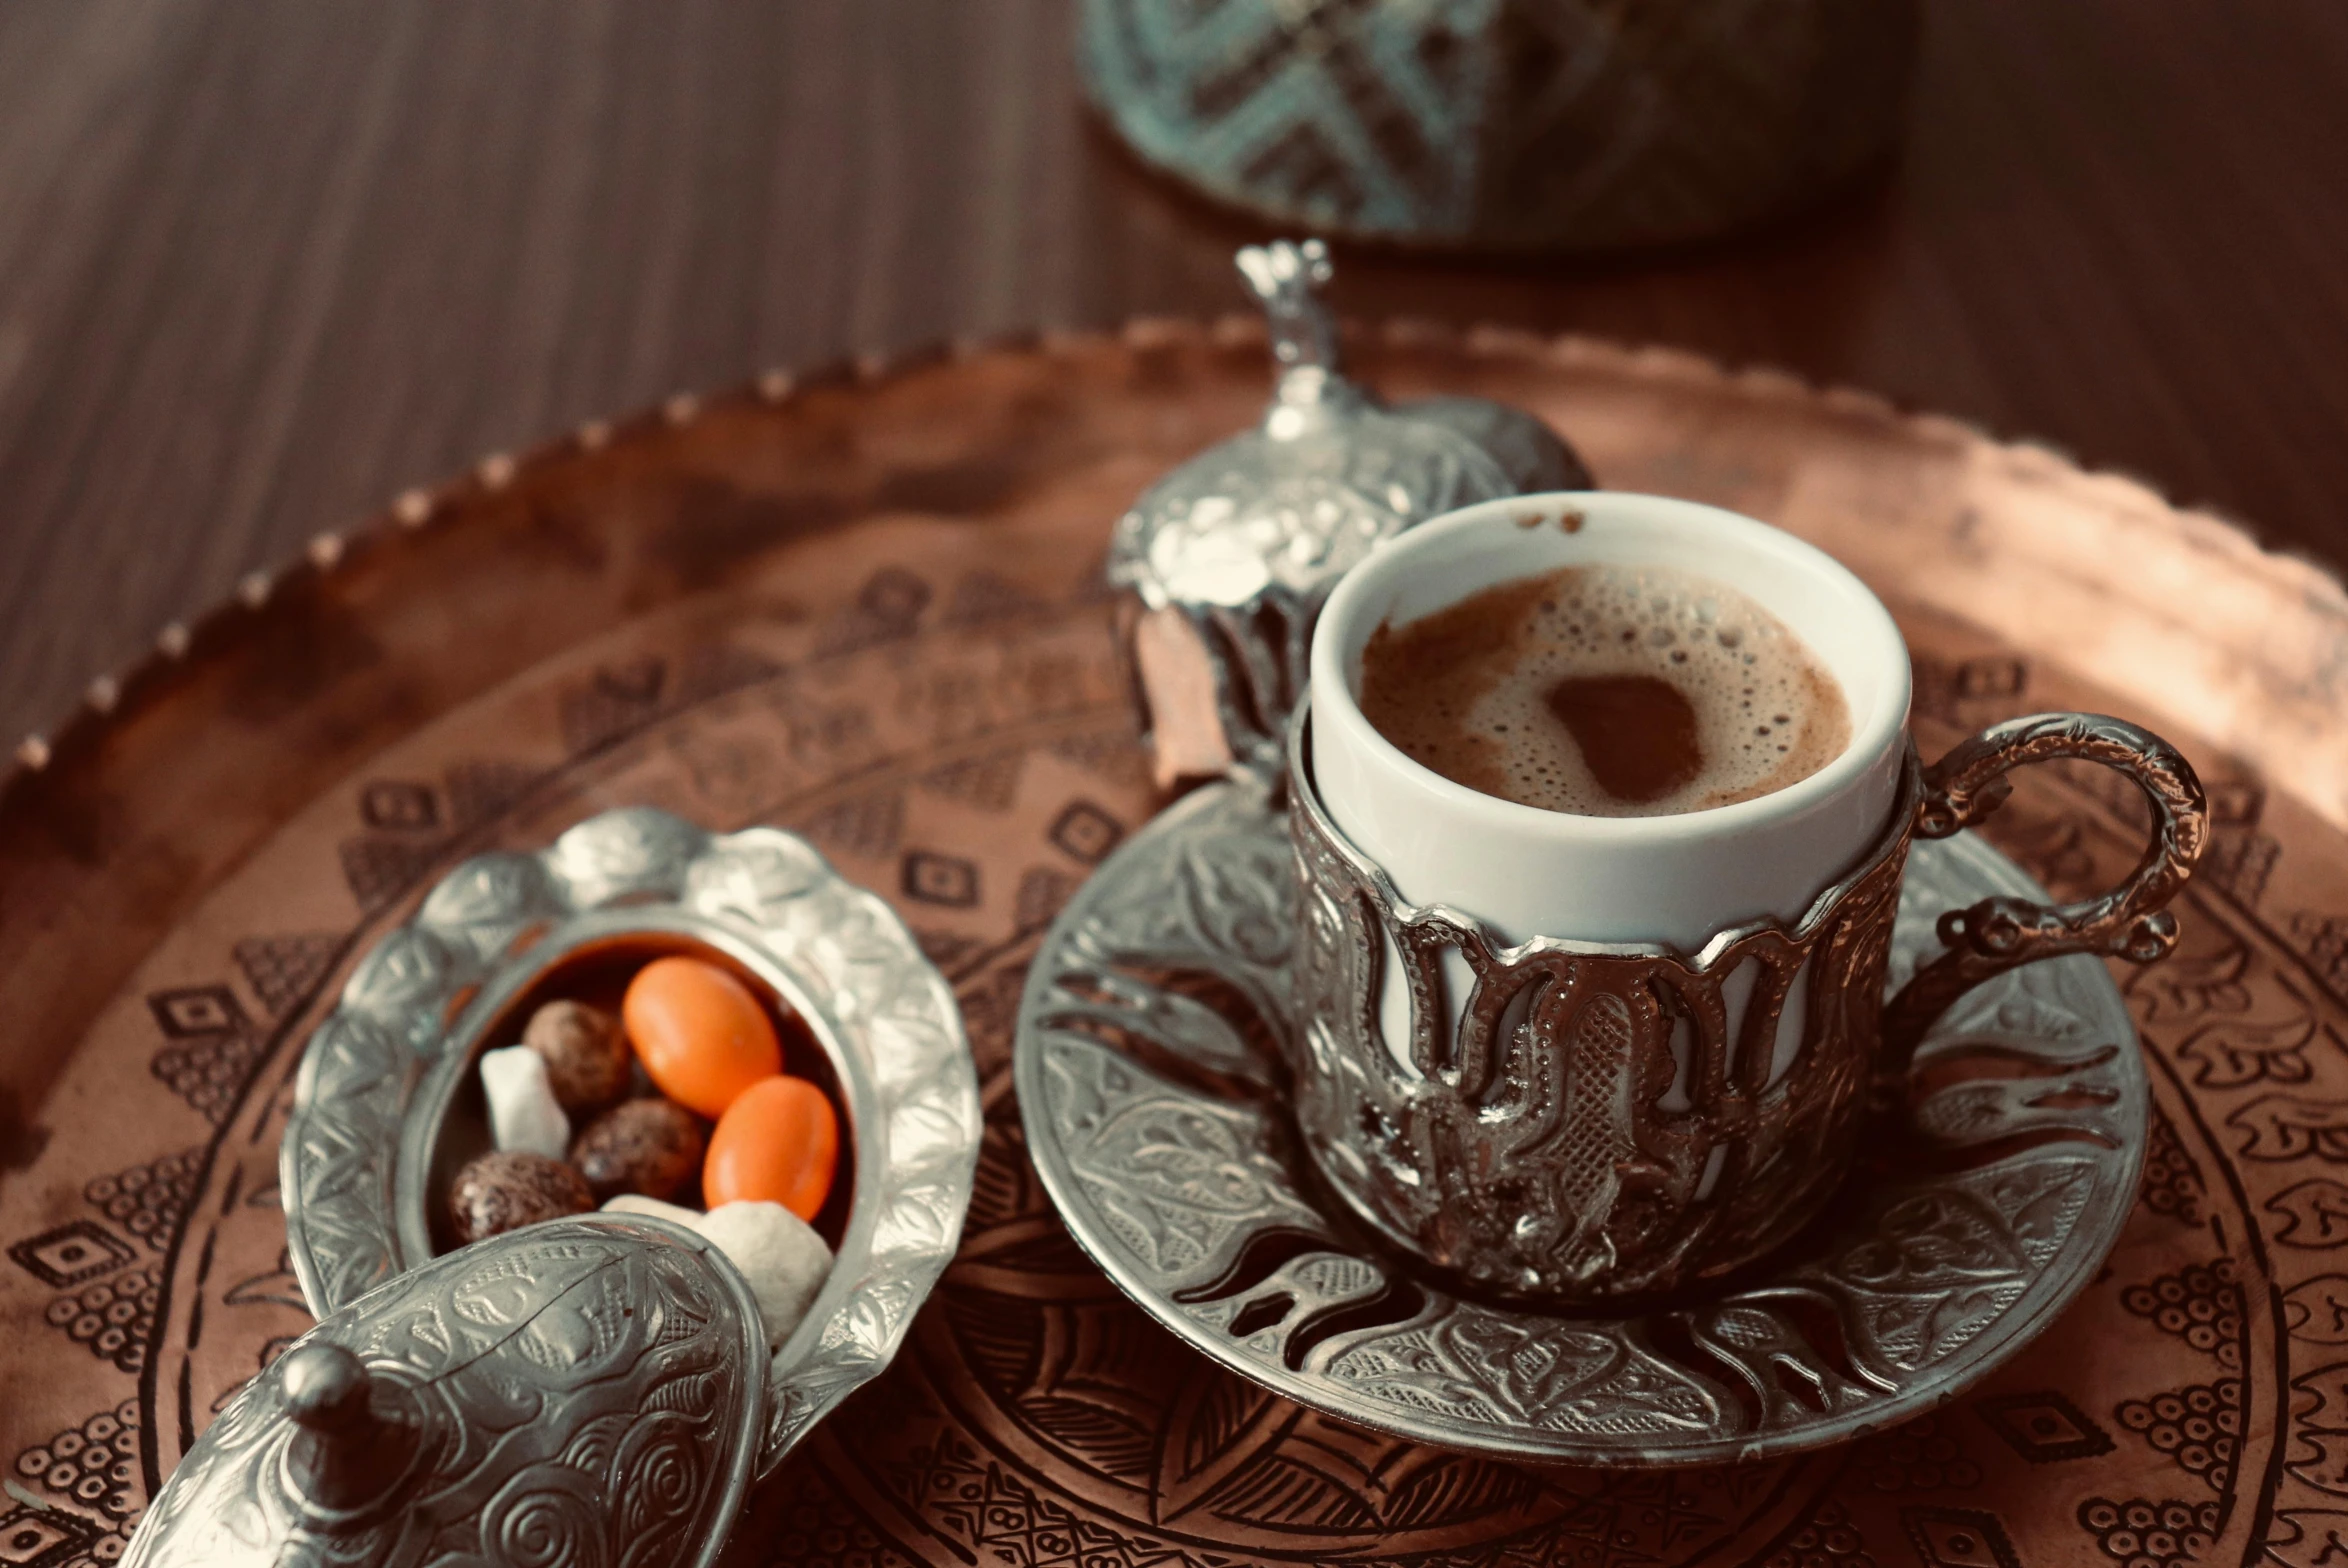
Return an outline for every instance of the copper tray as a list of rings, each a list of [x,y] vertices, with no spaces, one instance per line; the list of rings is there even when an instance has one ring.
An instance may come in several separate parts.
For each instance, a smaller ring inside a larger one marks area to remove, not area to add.
[[[608,805],[656,803],[723,830],[768,820],[812,834],[847,874],[888,893],[959,987],[987,1093],[989,1139],[962,1253],[893,1369],[808,1440],[736,1533],[739,1562],[1152,1565],[1394,1558],[1461,1567],[1753,1561],[1963,1565],[2314,1561],[2348,1525],[2348,677],[2348,599],[2331,579],[2132,484],[1860,396],[1590,343],[1397,327],[1356,344],[1358,367],[1392,394],[1470,390],[1530,404],[1572,435],[1607,484],[1709,499],[1786,524],[1842,555],[1891,599],[1915,645],[1926,748],[2002,714],[2043,706],[2110,708],[2184,739],[2219,803],[2218,846],[2186,901],[2181,956],[2127,982],[2154,1079],[2154,1130],[2144,1196],[2106,1273],[2041,1341],[1954,1407],[1843,1449],[1761,1465],[1630,1479],[1510,1465],[1372,1437],[1288,1405],[1181,1349],[1084,1262],[1059,1228],[1024,1158],[1009,1089],[1008,1025],[1037,935],[1091,866],[1155,809],[1097,571],[1110,518],[1166,465],[1255,418],[1265,387],[1260,331],[1140,323],[1125,332],[852,368],[667,407],[477,471],[266,579],[91,694],[87,712],[24,748],[0,798],[0,1160],[0,1562],[108,1561],[154,1486],[232,1389],[305,1322],[285,1258],[274,1157],[299,1047],[352,960],[450,863],[487,847],[536,844]],[[2109,880],[2134,843],[2122,799],[2068,776],[2026,785],[1992,836],[2057,890]]]

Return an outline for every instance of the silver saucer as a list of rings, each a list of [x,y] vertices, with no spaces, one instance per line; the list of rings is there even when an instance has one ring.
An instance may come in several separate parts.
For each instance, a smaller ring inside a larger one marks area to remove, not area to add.
[[[1412,1274],[1346,1226],[1316,1193],[1290,1129],[1266,1032],[1286,1029],[1294,874],[1282,811],[1264,784],[1245,777],[1204,787],[1164,813],[1105,862],[1052,925],[1029,972],[1016,1030],[1016,1084],[1031,1158],[1077,1242],[1142,1309],[1206,1355],[1301,1405],[1407,1439],[1519,1458],[1623,1466],[1691,1465],[1786,1455],[1896,1424],[1954,1396],[2037,1336],[2094,1275],[2120,1233],[2138,1185],[2147,1125],[2148,1091],[2129,1013],[2101,962],[2085,956],[2046,961],[1984,984],[1953,1007],[1918,1049],[1910,1126],[1876,1140],[1838,1206],[1743,1286],[1693,1304],[1615,1318],[1554,1316],[1462,1299]],[[1895,988],[1940,947],[1934,916],[1992,894],[2046,896],[2023,871],[1975,836],[1916,843],[1903,892],[1889,983]]]

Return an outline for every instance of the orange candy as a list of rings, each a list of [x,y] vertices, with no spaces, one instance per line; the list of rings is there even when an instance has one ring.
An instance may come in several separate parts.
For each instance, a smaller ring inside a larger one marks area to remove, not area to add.
[[[782,1204],[803,1220],[813,1220],[828,1195],[837,1155],[838,1135],[834,1110],[821,1089],[805,1079],[773,1075],[745,1089],[725,1112],[710,1139],[702,1177],[703,1198],[709,1209],[734,1201],[770,1201]]]
[[[752,991],[729,971],[692,957],[668,956],[649,963],[632,979],[621,1002],[624,1028],[647,1074],[666,1097],[709,1118],[719,1118],[749,1086],[780,1073],[782,1048],[771,1020]]]

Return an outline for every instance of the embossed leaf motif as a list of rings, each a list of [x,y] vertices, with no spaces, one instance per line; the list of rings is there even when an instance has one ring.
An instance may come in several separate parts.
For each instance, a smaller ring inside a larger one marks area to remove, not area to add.
[[[1267,844],[1248,835],[1209,831],[1193,851],[1169,853],[1145,840],[1135,846],[1142,868],[1119,879],[1120,885],[1141,890],[1141,896],[1119,897],[1115,886],[1105,887],[1089,902],[1088,916],[1071,938],[1104,969],[1136,954],[1149,954],[1154,962],[1207,963],[1253,979],[1267,995],[1278,994],[1284,984],[1279,972],[1289,947],[1289,923],[1281,917],[1293,878],[1284,844]]]
[[[860,1351],[875,1361],[884,1359],[899,1336],[904,1323],[910,1318],[915,1297],[911,1285],[870,1282],[846,1304],[825,1327],[824,1342],[828,1347],[851,1353]]]
[[[2090,1161],[2079,1159],[2060,1163],[2048,1162],[2017,1172],[2013,1180],[1993,1187],[1993,1195],[2000,1209],[2011,1214],[2011,1234],[2022,1249],[2041,1262],[2069,1235],[2090,1195],[2095,1175]]]
[[[2312,1066],[2303,1051],[2317,1032],[2313,1015],[2305,1014],[2269,1021],[2228,1020],[2206,1024],[2192,1032],[2177,1048],[2180,1058],[2193,1064],[2194,1082],[2200,1087],[2229,1088],[2261,1080],[2289,1083],[2304,1083],[2312,1076]]]
[[[1143,1075],[1098,1046],[1068,1039],[1053,1051],[1053,1106],[1072,1132],[1083,1135],[1079,1162],[1117,1212],[1161,1244],[1178,1231],[1192,1247],[1206,1245],[1196,1225],[1183,1222],[1206,1216],[1219,1221],[1296,1207],[1273,1196],[1258,1165],[1268,1158],[1251,1144],[1245,1113],[1196,1102],[1167,1087],[1151,1093]],[[1116,1103],[1117,1092],[1143,1096]]]
[[[1263,1181],[1230,1129],[1175,1102],[1159,1101],[1130,1109],[1106,1123],[1100,1142],[1120,1149],[1125,1167],[1161,1199],[1194,1210],[1236,1216],[1258,1210],[1266,1201]]]
[[[1940,1290],[1959,1279],[1993,1279],[2017,1275],[2026,1265],[2003,1218],[1968,1194],[1945,1189],[1915,1194],[1888,1207],[1876,1237],[1847,1253],[1840,1273],[1855,1282],[1882,1290]]]
[[[2232,939],[2214,952],[2180,951],[2162,963],[2139,971],[2130,979],[2129,993],[2149,1023],[2172,1023],[2213,1013],[2232,1014],[2250,1010],[2253,996],[2245,979],[2252,957],[2247,945]],[[2193,1055],[2190,1043],[2183,1054]]]
[[[421,919],[434,926],[468,928],[486,925],[500,927],[533,915],[558,911],[561,902],[536,856],[501,852],[476,857],[461,864],[431,891],[420,911]],[[487,941],[478,946],[486,953]]]
[[[2241,1129],[2244,1135],[2238,1151],[2247,1158],[2270,1161],[2297,1159],[2312,1153],[2332,1162],[2348,1162],[2348,1101],[2314,1101],[2283,1094],[2262,1095],[2237,1109],[2227,1119],[2229,1125]]]
[[[2294,1414],[2302,1433],[2321,1432],[2340,1434],[2348,1433],[2348,1362],[2336,1362],[2304,1373],[2293,1380]]]
[[[537,1274],[509,1265],[486,1268],[459,1283],[449,1296],[450,1309],[462,1322],[493,1331],[536,1322],[551,1297],[561,1308],[575,1310],[570,1294],[573,1286],[599,1262],[550,1251]]]
[[[2005,987],[1979,989],[1960,999],[1947,1013],[1941,1030],[1952,1040],[1947,1049],[1955,1049],[1960,1041],[1987,1040],[2018,1046],[2039,1057],[2049,1056],[2051,1047],[2082,1045],[2094,1040],[2096,1030],[2054,991],[2051,975],[2024,969]]]
[[[2286,1294],[2284,1304],[2285,1321],[2292,1338],[2315,1344],[2348,1344],[2348,1276],[2334,1273],[2315,1276],[2293,1287]]]
[[[2348,1432],[2303,1430],[2298,1433],[2288,1470],[2294,1478],[2315,1489],[2337,1496],[2348,1496]]]
[[[1461,1393],[1473,1391],[1476,1403],[1491,1402],[1518,1419],[1536,1419],[1560,1406],[1571,1393],[1618,1356],[1609,1345],[1593,1337],[1556,1332],[1541,1324],[1478,1312],[1459,1316],[1446,1325],[1442,1338],[1459,1371],[1467,1375]]]
[[[1091,992],[1089,1000],[1070,995],[1066,987],[1042,1020],[1054,1029],[1093,1024],[1129,1032],[1164,1047],[1183,1060],[1248,1081],[1269,1083],[1268,1067],[1238,1027],[1213,1006],[1134,975],[1105,968],[1086,975],[1068,977]]]
[[[1286,961],[1290,945],[1290,921],[1275,916],[1285,912],[1286,899],[1281,897],[1293,877],[1287,854],[1269,852],[1260,842],[1229,845],[1233,852],[1220,855],[1195,855],[1185,858],[1186,892],[1199,925],[1227,953],[1270,971]],[[1264,895],[1268,889],[1275,895],[1268,901]]]
[[[2268,1200],[2266,1209],[2282,1218],[2275,1234],[2278,1241],[2294,1247],[2311,1248],[2334,1247],[2348,1242],[2348,1187],[2332,1179],[2319,1177],[2298,1183]]]
[[[2285,1568],[2331,1568],[2348,1559],[2348,1510],[2285,1510],[2276,1515],[2265,1544],[2265,1555]]]
[[[739,909],[757,918],[817,887],[829,871],[820,854],[804,841],[771,829],[751,829],[733,837],[728,852],[697,860],[687,880],[688,900]]]
[[[630,890],[667,891],[683,880],[684,872],[707,837],[701,829],[659,809],[639,807],[606,812],[568,829],[556,842],[549,855],[550,868],[573,884],[586,902],[601,902]]]
[[[1200,1223],[1197,1216],[1133,1199],[1095,1181],[1091,1192],[1104,1213],[1124,1231],[1129,1242],[1148,1257],[1152,1267],[1167,1274],[1187,1274],[1215,1247],[1221,1228]]]
[[[1916,1325],[1915,1339],[1923,1361],[1940,1359],[1975,1336],[1996,1319],[2019,1288],[2018,1283],[1955,1289],[1932,1301]]]

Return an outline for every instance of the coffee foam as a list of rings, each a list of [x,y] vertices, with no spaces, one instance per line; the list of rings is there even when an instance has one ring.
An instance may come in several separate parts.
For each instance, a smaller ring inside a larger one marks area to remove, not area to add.
[[[1535,807],[1580,815],[1639,816],[1689,813],[1773,793],[1819,770],[1849,744],[1849,715],[1841,690],[1796,633],[1735,589],[1676,570],[1596,565],[1501,584],[1412,623],[1380,626],[1364,653],[1361,707],[1373,726],[1412,758],[1465,786]],[[1703,761],[1687,784],[1655,799],[1629,802],[1604,790],[1545,694],[1567,678],[1627,675],[1666,679],[1692,707]]]

